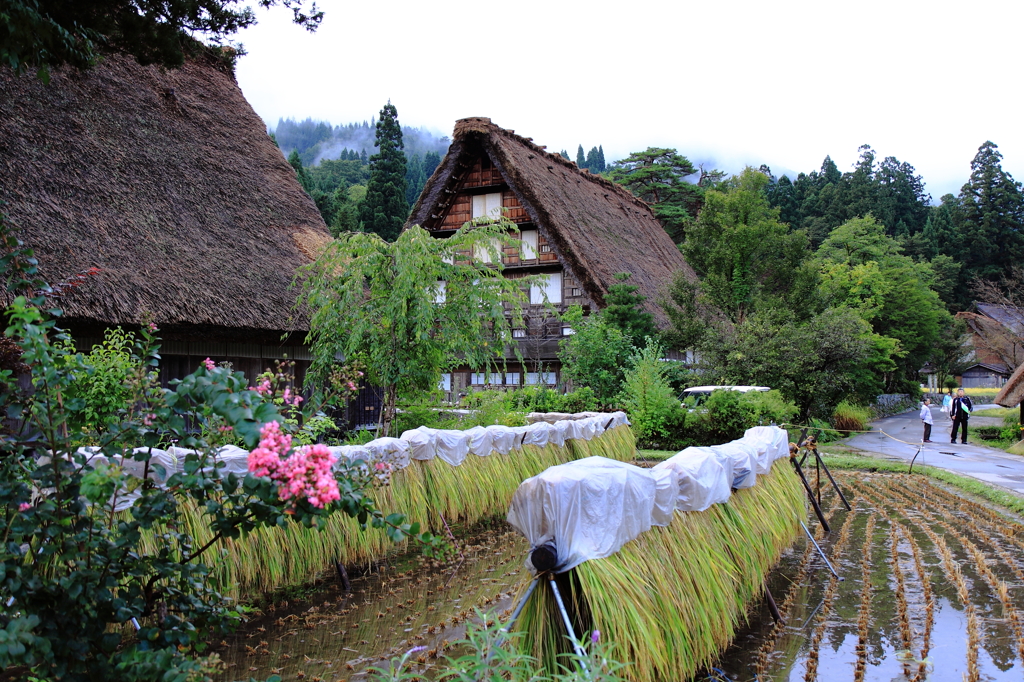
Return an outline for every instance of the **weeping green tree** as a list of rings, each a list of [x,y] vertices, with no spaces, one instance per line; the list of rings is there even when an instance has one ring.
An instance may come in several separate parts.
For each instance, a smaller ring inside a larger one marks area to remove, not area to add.
[[[392,243],[370,233],[346,233],[330,244],[316,262],[303,269],[303,290],[300,301],[312,311],[308,340],[314,352],[312,372],[315,380],[325,379],[338,357],[358,358],[367,366],[369,383],[384,388],[385,398],[379,424],[379,435],[388,435],[399,397],[436,389],[443,372],[459,364],[484,369],[496,365],[509,347],[517,349],[511,329],[525,327],[521,308],[526,301],[523,288],[537,284],[538,277],[510,280],[501,276],[501,248],[519,242],[507,233],[515,227],[506,220],[484,224],[467,224],[447,240],[436,239],[417,225],[406,230]]]

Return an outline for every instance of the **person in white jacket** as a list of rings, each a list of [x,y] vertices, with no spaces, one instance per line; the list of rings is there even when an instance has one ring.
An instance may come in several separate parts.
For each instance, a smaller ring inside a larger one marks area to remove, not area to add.
[[[928,443],[932,442],[930,439],[931,431],[933,423],[933,418],[931,410],[931,401],[929,398],[925,398],[921,407],[920,416],[924,426],[924,431],[923,442]]]

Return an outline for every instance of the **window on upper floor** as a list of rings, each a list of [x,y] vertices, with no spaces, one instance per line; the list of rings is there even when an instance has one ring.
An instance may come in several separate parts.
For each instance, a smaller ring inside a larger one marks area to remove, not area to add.
[[[545,295],[548,302],[555,304],[562,302],[562,272],[543,274],[546,279],[541,285],[531,285],[530,292],[530,304],[541,304],[545,302]]]
[[[538,239],[539,235],[537,230],[521,230],[521,237],[522,259],[527,260],[537,259],[538,255]]]
[[[501,217],[502,196],[499,192],[480,195],[474,195],[472,198],[472,218],[475,219],[484,217],[496,220]]]

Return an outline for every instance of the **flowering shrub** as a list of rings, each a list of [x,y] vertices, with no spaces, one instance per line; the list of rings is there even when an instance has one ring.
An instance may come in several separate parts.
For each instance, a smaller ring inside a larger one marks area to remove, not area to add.
[[[0,369],[0,397],[5,407],[6,424],[0,435],[0,511],[4,520],[0,558],[0,667],[8,677],[59,680],[183,680],[208,678],[217,668],[217,658],[205,655],[208,645],[237,622],[241,614],[211,586],[206,558],[222,539],[235,538],[259,528],[296,522],[319,527],[328,515],[341,511],[386,532],[395,541],[413,536],[433,551],[441,545],[397,513],[384,517],[368,495],[368,480],[346,465],[332,471],[329,453],[322,445],[292,450],[274,394],[248,388],[244,375],[208,361],[168,390],[160,387],[153,370],[160,360],[154,326],[142,325],[131,347],[132,394],[99,431],[87,411],[87,401],[75,395],[79,378],[97,373],[87,356],[71,352],[47,305],[48,286],[36,277],[35,259],[4,228],[0,215],[0,268],[9,276],[10,303],[5,334],[17,344],[31,376],[31,390],[23,390],[11,368]],[[253,452],[254,467],[269,475],[227,473],[217,456],[216,434],[230,434]],[[199,544],[181,512],[185,502],[201,510],[213,537]],[[153,451],[172,443],[188,450],[178,470],[166,471]],[[91,439],[94,449],[79,449],[70,436]],[[147,549],[146,538],[159,537],[155,550]]]
[[[331,502],[338,500],[340,496],[331,468],[337,458],[322,444],[305,445],[291,450],[291,435],[283,434],[279,423],[274,421],[262,426],[260,444],[251,451],[248,460],[248,470],[257,476],[268,477],[279,483],[278,493],[281,501],[296,500],[303,497],[313,507],[322,508]]]

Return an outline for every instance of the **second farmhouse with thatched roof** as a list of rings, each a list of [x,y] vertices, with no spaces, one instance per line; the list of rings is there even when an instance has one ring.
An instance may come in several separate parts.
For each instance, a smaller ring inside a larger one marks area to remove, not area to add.
[[[161,373],[163,381],[192,372],[204,358],[229,361],[251,379],[279,357],[295,358],[300,376],[310,356],[303,344],[307,324],[293,312],[297,293],[289,288],[297,266],[311,262],[330,238],[320,214],[236,84],[230,66],[212,54],[190,58],[180,70],[141,65],[124,56],[110,55],[88,72],[59,68],[46,86],[32,75],[17,77],[8,69],[0,69],[0,205],[22,240],[35,250],[43,277],[55,284],[94,267],[97,272],[56,302],[66,312],[60,325],[71,331],[79,348],[87,350],[110,327],[136,328],[145,318],[158,324],[163,339]]]
[[[544,292],[537,286],[531,292],[527,329],[515,330],[526,366],[510,358],[503,374],[489,376],[464,368],[445,377],[443,387],[452,398],[472,387],[555,384],[559,381],[558,342],[572,331],[543,307],[544,294],[560,313],[575,303],[592,312],[601,309],[616,273],[628,273],[660,327],[668,322],[657,301],[678,271],[692,279],[696,276],[647,204],[613,182],[579,169],[575,164],[519,135],[493,124],[489,118],[468,118],[457,121],[450,150],[426,185],[411,214],[408,224],[417,224],[443,239],[472,219],[503,214],[519,227],[519,247],[505,247],[502,259],[505,277],[539,274],[548,276]]]

